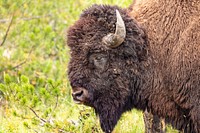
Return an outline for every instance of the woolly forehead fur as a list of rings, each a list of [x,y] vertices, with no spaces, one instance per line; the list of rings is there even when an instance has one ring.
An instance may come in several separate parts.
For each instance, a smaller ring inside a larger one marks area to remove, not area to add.
[[[90,51],[94,52],[95,51],[111,51],[115,52],[115,51],[119,54],[119,50],[115,50],[119,48],[122,53],[125,49],[125,51],[128,49],[137,49],[137,52],[142,53],[140,52],[147,48],[147,43],[145,34],[142,28],[138,26],[138,24],[131,18],[129,16],[126,9],[119,8],[118,6],[98,5],[94,5],[82,12],[78,21],[76,21],[74,25],[69,28],[67,38],[67,43],[70,48],[72,52],[75,52],[79,54],[83,54]],[[116,24],[116,9],[119,11],[125,23],[126,29],[127,34],[126,35],[125,41],[118,47],[114,49],[108,48],[102,44],[102,38],[108,34],[110,33],[114,33],[115,32]]]

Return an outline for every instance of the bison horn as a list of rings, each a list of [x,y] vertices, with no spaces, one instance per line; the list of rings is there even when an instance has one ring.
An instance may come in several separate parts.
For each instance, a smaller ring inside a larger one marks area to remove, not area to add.
[[[107,35],[103,37],[102,42],[107,46],[111,48],[115,48],[122,44],[125,38],[126,34],[126,30],[124,22],[118,10],[116,10],[116,18],[117,16],[116,28],[115,33],[110,33]]]

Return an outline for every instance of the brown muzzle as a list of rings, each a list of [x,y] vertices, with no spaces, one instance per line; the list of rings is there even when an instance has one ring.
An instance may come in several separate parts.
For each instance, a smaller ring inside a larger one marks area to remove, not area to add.
[[[75,103],[82,104],[86,103],[89,97],[88,92],[85,88],[80,87],[77,87],[73,88],[72,96]]]

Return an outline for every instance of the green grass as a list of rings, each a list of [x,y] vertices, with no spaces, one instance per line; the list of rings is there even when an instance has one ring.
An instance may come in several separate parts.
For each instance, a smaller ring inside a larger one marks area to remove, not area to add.
[[[0,0],[0,45],[2,41],[10,23],[11,17],[13,20],[5,42],[0,48],[0,133],[20,133],[43,132],[52,132],[81,133],[102,132],[100,128],[98,119],[95,115],[94,110],[88,107],[74,104],[71,98],[71,89],[66,74],[67,68],[67,64],[69,60],[69,50],[65,43],[66,29],[77,20],[82,10],[90,6],[95,3],[102,4],[116,4],[122,7],[128,7],[133,0],[50,0]],[[141,111],[134,110],[123,115],[113,133],[140,133],[144,133],[144,125]],[[47,122],[42,122],[41,118],[47,120]]]

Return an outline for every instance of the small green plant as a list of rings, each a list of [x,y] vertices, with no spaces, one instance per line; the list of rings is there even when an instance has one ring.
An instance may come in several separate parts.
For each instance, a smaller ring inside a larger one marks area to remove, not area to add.
[[[32,112],[38,120],[38,122],[34,122],[36,125],[36,123],[41,124],[41,122],[44,124],[48,125],[52,125],[53,123],[52,119],[56,116],[55,111],[58,105],[58,100],[61,95],[60,96],[60,91],[59,86],[60,88],[60,82],[58,81],[54,81],[51,79],[47,79],[44,87],[37,88],[31,84],[30,85],[29,78],[26,76],[22,75],[14,82],[8,74],[4,74],[4,83],[0,83],[0,90],[3,94],[3,98],[7,101],[8,105],[6,106],[15,108],[17,109],[13,109],[13,114],[14,116],[24,118],[29,117],[30,113]],[[24,122],[24,126],[30,128],[30,125],[28,126],[27,122]],[[17,110],[20,108],[22,110]]]

